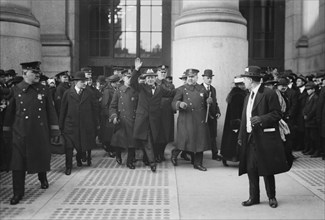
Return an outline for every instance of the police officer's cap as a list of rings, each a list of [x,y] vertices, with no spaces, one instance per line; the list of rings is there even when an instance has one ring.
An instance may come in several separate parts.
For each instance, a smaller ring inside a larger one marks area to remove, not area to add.
[[[40,66],[41,62],[39,61],[35,61],[31,62],[27,62],[19,64],[21,65],[23,70],[31,70],[38,71],[40,70]]]
[[[173,77],[171,76],[166,76],[166,79],[173,80]]]
[[[6,71],[5,70],[6,75],[11,76],[13,77],[17,75],[17,74],[14,69],[10,69]]]
[[[161,65],[157,67],[157,70],[166,71],[168,69],[168,65]]]
[[[59,77],[66,75],[64,76],[69,76],[68,71],[63,71],[61,72],[60,72],[54,76],[58,77],[56,78],[61,78]]]
[[[116,74],[113,75],[109,77],[108,76],[108,80],[110,83],[114,83],[119,81],[120,79],[120,77]]]
[[[199,72],[199,70],[191,68],[192,69],[188,69],[185,71],[185,75],[188,77],[189,76],[196,76]]]

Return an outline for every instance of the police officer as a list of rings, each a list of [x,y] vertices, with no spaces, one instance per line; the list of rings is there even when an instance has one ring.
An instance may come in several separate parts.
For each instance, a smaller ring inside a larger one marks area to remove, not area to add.
[[[13,205],[18,204],[24,195],[25,173],[38,173],[38,177],[41,183],[41,188],[45,189],[49,187],[46,172],[50,170],[50,161],[51,157],[50,146],[50,137],[54,143],[60,134],[57,117],[51,96],[50,96],[48,88],[39,83],[40,77],[40,72],[39,68],[40,62],[36,62],[22,63],[23,75],[24,80],[12,88],[12,95],[8,105],[4,122],[3,130],[6,138],[12,137],[12,156],[11,165],[14,197],[9,202]]]
[[[208,97],[208,93],[202,85],[197,84],[199,70],[195,69],[186,69],[187,83],[176,90],[176,94],[172,103],[173,109],[179,111],[179,115],[177,121],[177,133],[176,144],[177,148],[172,151],[171,161],[175,167],[177,164],[177,156],[182,151],[192,152],[194,155],[194,168],[204,172],[208,169],[202,165],[203,159],[203,152],[211,149],[210,135],[208,125],[206,121],[207,105],[212,103],[212,98]]]

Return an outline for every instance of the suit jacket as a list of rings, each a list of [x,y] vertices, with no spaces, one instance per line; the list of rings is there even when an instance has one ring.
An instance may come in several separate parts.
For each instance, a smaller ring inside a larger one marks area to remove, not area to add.
[[[153,95],[152,90],[150,86],[146,84],[139,84],[138,78],[141,74],[140,71],[134,70],[131,77],[130,82],[130,86],[134,89],[139,93],[139,97],[138,104],[136,112],[136,117],[134,126],[134,130],[133,134],[134,138],[142,140],[148,140],[148,131],[150,130],[154,142],[158,141],[160,117],[161,115],[160,106],[162,97],[173,97],[175,93],[175,90],[167,90],[161,86],[157,86]]]
[[[210,105],[208,121],[209,130],[210,132],[211,138],[213,138],[217,137],[217,119],[216,114],[220,114],[220,109],[218,105],[216,94],[216,88],[211,85],[210,84],[211,97],[213,101],[211,105]],[[201,85],[204,87],[205,91],[209,94],[209,92],[206,88],[203,83]]]
[[[259,116],[262,121],[259,125],[255,125],[252,129],[251,135],[254,137],[256,144],[256,149],[258,172],[259,176],[272,175],[288,171],[289,168],[287,162],[285,154],[285,149],[279,133],[279,121],[281,118],[281,109],[277,94],[272,90],[261,85],[256,95],[252,110],[252,117]],[[249,95],[245,98],[239,135],[238,139],[242,141],[242,145],[240,148],[240,153],[239,176],[247,172],[247,153],[249,137],[246,128],[246,112]]]

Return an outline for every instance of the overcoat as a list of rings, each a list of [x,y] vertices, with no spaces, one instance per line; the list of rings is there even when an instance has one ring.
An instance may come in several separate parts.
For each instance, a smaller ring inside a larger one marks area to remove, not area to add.
[[[315,92],[313,95],[307,97],[306,103],[303,109],[303,115],[306,116],[305,123],[305,127],[313,128],[317,128],[318,126],[316,114],[317,110],[318,96]]]
[[[101,117],[100,126],[100,138],[103,144],[110,144],[114,130],[114,125],[110,122],[109,117],[109,109],[115,90],[110,84],[108,84],[103,88],[102,93],[102,97],[100,103],[100,119]]]
[[[50,162],[51,158],[50,143],[51,130],[55,129],[58,130],[58,120],[51,95],[48,88],[38,83],[31,85],[23,81],[12,88],[12,94],[6,112],[4,123],[4,130],[11,130],[13,135],[11,169],[14,170],[23,170],[32,173],[45,172],[50,170]]]
[[[196,153],[197,152],[202,152],[211,149],[210,135],[208,125],[205,121],[207,108],[206,100],[208,96],[207,92],[203,86],[198,84],[192,85],[185,84],[177,88],[175,96],[172,103],[172,106],[175,111],[179,111],[177,122],[177,130],[176,145],[179,150],[187,151]],[[180,102],[184,102],[188,105],[186,109],[179,108]]]
[[[138,79],[142,72],[134,70],[131,77],[130,82],[130,86],[136,90],[139,93],[139,97],[133,134],[134,138],[141,140],[148,140],[148,132],[150,128],[152,136],[154,142],[157,142],[159,134],[159,126],[161,113],[160,108],[161,101],[162,97],[173,97],[175,93],[175,90],[168,90],[160,86],[156,87],[154,94],[152,94],[152,89],[149,85],[145,84],[139,84]]]
[[[297,111],[295,127],[298,131],[303,132],[304,132],[305,128],[304,120],[303,115],[303,109],[306,103],[306,102],[308,95],[305,88],[301,94],[299,90],[298,91],[298,96]]]
[[[174,112],[171,105],[173,98],[174,97],[162,97],[160,105],[161,117],[160,115],[159,132],[158,143],[166,144],[173,141],[174,139]],[[175,86],[171,83],[164,79],[162,80],[158,80],[156,81],[157,85],[171,91],[175,89]]]
[[[272,90],[261,85],[256,95],[252,110],[252,117],[257,116],[261,117],[262,123],[253,127],[251,134],[254,138],[256,143],[257,166],[258,174],[259,176],[272,175],[288,171],[289,169],[285,154],[285,149],[279,133],[279,121],[281,118],[281,109],[277,94]],[[249,136],[246,129],[246,111],[249,95],[245,98],[239,135],[238,139],[242,142],[242,146],[240,148],[240,152],[239,175],[247,173],[247,160],[248,138]]]
[[[138,94],[133,88],[123,85],[116,90],[113,96],[109,109],[110,120],[112,121],[114,118],[118,118],[119,122],[118,128],[112,136],[111,145],[115,147],[128,148],[135,148],[136,146],[135,141],[133,137],[133,132],[137,106],[138,102]]]
[[[56,88],[56,90],[54,96],[54,102],[55,108],[58,116],[59,118],[60,113],[61,103],[63,95],[67,89],[68,90],[70,88],[70,84],[67,82],[63,82],[65,83],[60,83]]]
[[[82,95],[78,95],[74,87],[72,87],[65,92],[62,99],[60,112],[59,121],[60,128],[63,133],[65,138],[69,139],[69,143],[73,143],[73,146],[67,145],[65,146],[68,148],[74,147],[76,149],[83,152],[89,150],[96,147],[96,141],[95,143],[97,124],[98,126],[98,102],[93,92],[86,87],[82,93]]]
[[[221,145],[221,154],[224,159],[229,160],[235,159],[238,160],[238,146],[237,144],[240,125],[245,96],[246,96],[247,92],[235,86],[230,92],[227,99],[228,103],[225,118],[224,127]]]
[[[320,130],[321,137],[325,138],[325,88],[324,86],[321,90],[318,101],[317,108],[317,121],[319,122]]]

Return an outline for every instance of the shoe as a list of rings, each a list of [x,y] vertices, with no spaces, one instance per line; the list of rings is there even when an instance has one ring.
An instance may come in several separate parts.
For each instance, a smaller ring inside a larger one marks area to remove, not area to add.
[[[156,163],[161,163],[162,162],[160,154],[158,154],[155,158]]]
[[[116,157],[116,161],[120,166],[122,164],[122,160],[121,155],[117,154]]]
[[[82,166],[82,164],[81,160],[77,160],[77,166],[80,167]]]
[[[213,154],[212,156],[212,160],[214,160],[221,161],[222,159],[222,157],[216,153],[217,154]]]
[[[194,169],[197,169],[201,171],[207,171],[207,168],[203,167],[205,166],[199,165],[194,165]]]
[[[177,158],[173,156],[172,155],[171,160],[172,164],[175,166],[177,166]]]
[[[279,205],[278,204],[276,198],[271,198],[270,200],[269,198],[269,203],[270,207],[275,208]]]
[[[86,156],[86,152],[83,152],[82,155],[81,161],[84,162],[88,161],[87,160]]]
[[[71,170],[71,168],[66,168],[65,174],[68,175],[72,174],[71,173],[72,168]]]
[[[42,189],[46,189],[49,188],[49,184],[47,179],[40,181],[41,183],[41,187]]]
[[[228,165],[226,160],[224,159],[223,158],[222,162],[225,167],[226,167],[230,166]]]
[[[310,150],[306,152],[305,155],[312,155],[316,152],[314,150]]]
[[[152,172],[156,172],[156,164],[152,164],[151,163],[150,168]]]
[[[109,151],[108,154],[109,157],[114,158],[116,157],[116,153],[114,152]]]
[[[314,158],[321,157],[321,155],[319,151],[315,151],[315,153],[311,155],[311,158]]]
[[[19,202],[22,198],[22,196],[16,195],[14,195],[12,199],[11,197],[10,203],[11,205],[15,205],[19,203]]]
[[[181,158],[182,158],[186,161],[190,161],[191,160],[188,156],[186,152],[183,151],[181,154]]]
[[[129,169],[135,169],[135,165],[132,163],[128,163],[127,166]]]
[[[250,198],[246,201],[242,202],[242,206],[251,206],[257,204],[261,203],[260,202],[259,199],[256,199]]]

